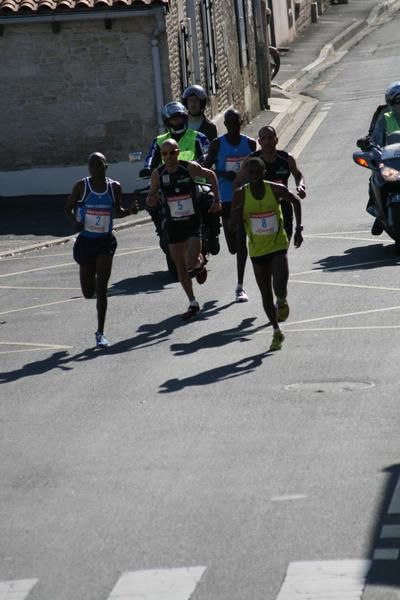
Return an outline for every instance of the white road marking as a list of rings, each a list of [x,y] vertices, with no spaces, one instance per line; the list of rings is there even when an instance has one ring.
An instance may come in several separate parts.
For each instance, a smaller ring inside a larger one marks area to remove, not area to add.
[[[389,514],[400,514],[400,478],[397,482],[395,489],[393,493],[391,502],[388,511]]]
[[[398,560],[399,556],[399,551],[398,549],[386,548],[382,548],[380,549],[375,549],[373,556],[373,560]]]
[[[334,282],[321,282],[306,280],[301,280],[297,279],[293,280],[291,278],[291,283],[296,283],[310,285],[329,286],[338,287],[357,288],[375,290],[392,291],[396,291],[396,292],[400,291],[400,288],[392,287],[381,286],[377,286],[361,284],[342,283]]]
[[[282,586],[276,600],[327,600],[357,600],[361,599],[367,576],[371,566],[371,560],[339,560],[332,561],[298,562],[290,563]]]
[[[16,309],[12,309],[7,311],[0,312],[0,316],[3,315],[30,310],[61,304],[75,301],[84,299],[82,298],[84,297],[76,297],[78,298],[73,298],[47,303],[35,305],[30,306]]]
[[[293,322],[289,323],[288,321],[287,325],[297,325],[315,322],[318,321],[338,319],[343,318],[355,316],[359,316],[368,314],[381,313],[396,310],[400,310],[400,306],[395,306],[379,309],[372,309],[361,311],[340,314],[328,315]]]
[[[188,600],[192,595],[206,568],[202,566],[195,567],[168,569],[148,570],[125,572],[120,578],[111,593],[108,600]]]
[[[291,150],[291,154],[297,159],[306,146],[322,123],[328,114],[329,110],[325,110],[318,113],[295,145]]]
[[[289,332],[292,333],[298,332],[299,333],[309,332],[332,331],[340,331],[363,330],[382,330],[386,329],[391,330],[396,329],[400,329],[400,325],[382,325],[374,326],[351,326],[329,327],[323,327],[290,329]],[[256,335],[261,334],[260,332],[256,332]],[[285,335],[288,331],[285,328]],[[291,325],[288,322],[287,325]]]
[[[271,498],[271,502],[281,502],[285,501],[298,500],[307,498],[307,496],[303,494],[294,494],[292,495],[288,495],[276,496]]]
[[[8,286],[0,285],[0,289],[22,290],[48,291],[80,291],[80,287],[45,287],[23,286]]]
[[[38,579],[28,579],[26,580],[4,581],[0,582],[0,600],[24,600],[27,596],[32,588],[37,583]]]
[[[34,343],[22,342],[18,343],[14,342],[6,342],[2,341],[4,342],[0,342],[0,346],[9,346],[13,347],[15,346],[19,349],[13,350],[0,351],[0,355],[3,354],[19,353],[24,352],[31,352],[41,350],[61,350],[65,351],[73,348],[72,346],[58,345],[50,344]]]

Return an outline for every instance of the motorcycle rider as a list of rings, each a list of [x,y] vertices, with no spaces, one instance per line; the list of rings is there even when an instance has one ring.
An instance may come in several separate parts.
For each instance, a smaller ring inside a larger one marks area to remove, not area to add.
[[[366,150],[372,145],[384,146],[386,144],[387,136],[396,131],[400,131],[400,81],[395,81],[388,86],[385,95],[386,104],[378,107],[375,112],[372,119],[368,135],[364,138],[358,139],[357,144],[362,150]],[[370,184],[369,189],[369,199],[366,210],[371,214],[376,217],[377,213]],[[383,232],[383,228],[379,219],[377,217],[372,226],[371,231],[372,235],[379,235]]]
[[[217,128],[214,123],[207,118],[204,113],[208,98],[205,89],[199,85],[191,85],[186,88],[183,93],[181,99],[182,104],[188,109],[188,127],[191,129],[196,130],[204,134],[210,142],[217,137]]]
[[[181,102],[174,101],[166,104],[163,108],[161,112],[162,119],[166,128],[166,133],[161,134],[154,138],[151,144],[149,152],[144,161],[144,168],[140,171],[139,176],[143,177],[147,176],[163,162],[160,149],[163,142],[167,139],[173,139],[178,143],[179,151],[179,158],[182,160],[193,160],[202,163],[208,151],[209,142],[207,137],[202,133],[188,128],[188,122],[189,114],[185,106]]]

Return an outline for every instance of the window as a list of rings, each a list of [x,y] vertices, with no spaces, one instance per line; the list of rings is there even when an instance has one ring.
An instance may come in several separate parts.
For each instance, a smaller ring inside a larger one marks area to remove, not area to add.
[[[180,24],[179,38],[180,56],[182,89],[185,89],[190,83],[193,71],[192,41],[191,27],[191,23],[190,19],[184,19]]]
[[[235,7],[237,26],[238,35],[239,57],[241,67],[247,66],[248,62],[248,41],[247,34],[246,13],[245,0],[235,0]]]
[[[211,0],[202,0],[201,7],[202,22],[204,49],[205,47],[205,61],[206,79],[208,91],[209,94],[216,94],[217,88],[216,73],[217,69],[216,62],[215,44],[214,33],[212,8],[212,4]]]

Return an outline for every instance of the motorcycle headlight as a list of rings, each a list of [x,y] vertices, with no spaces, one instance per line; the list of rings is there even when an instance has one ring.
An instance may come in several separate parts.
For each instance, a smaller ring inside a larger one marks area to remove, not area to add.
[[[394,182],[399,180],[400,178],[400,171],[397,170],[391,167],[387,166],[382,163],[380,165],[380,171],[382,176],[385,181],[390,182]]]

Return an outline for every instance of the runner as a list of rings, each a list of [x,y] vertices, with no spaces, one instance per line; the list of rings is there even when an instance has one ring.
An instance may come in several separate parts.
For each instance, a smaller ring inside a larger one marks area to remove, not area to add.
[[[195,277],[200,284],[204,283],[207,277],[207,271],[204,265],[204,258],[201,252],[201,208],[196,191],[195,178],[203,177],[210,183],[215,199],[209,211],[216,212],[221,210],[217,180],[214,171],[201,167],[198,163],[178,160],[179,150],[178,143],[172,139],[167,139],[161,146],[161,154],[164,164],[153,171],[147,203],[150,208],[156,207],[160,199],[159,192],[161,190],[161,201],[164,206],[166,214],[166,225],[169,242],[169,250],[177,269],[179,280],[189,300],[189,308],[182,316],[182,320],[189,320],[199,312],[200,308],[193,291],[192,278]]]
[[[121,187],[119,183],[106,177],[107,163],[105,156],[98,152],[93,152],[88,159],[88,168],[90,176],[78,181],[74,186],[65,206],[65,212],[73,221],[79,234],[74,244],[73,251],[74,260],[80,265],[80,282],[83,295],[88,299],[96,295],[97,320],[98,324],[95,339],[97,347],[106,347],[111,344],[104,335],[104,326],[107,308],[107,285],[111,273],[113,257],[117,246],[117,241],[112,231],[113,223],[113,210],[116,217],[123,217],[137,212],[138,208],[135,202],[127,209],[121,208]]]
[[[298,196],[302,199],[306,197],[304,178],[302,173],[298,168],[295,158],[289,153],[283,150],[277,149],[278,138],[274,127],[268,125],[261,128],[258,135],[258,141],[261,149],[254,152],[249,156],[254,157],[259,157],[263,160],[265,169],[264,174],[264,179],[270,181],[283,184],[287,187],[290,176],[294,177]],[[284,201],[281,206],[284,222],[284,227],[288,238],[289,244],[293,234],[293,210],[290,202]],[[234,189],[237,189],[244,181],[244,165],[234,183]]]
[[[247,258],[246,235],[242,225],[234,233],[228,229],[228,221],[232,203],[233,189],[233,182],[241,167],[242,163],[250,153],[256,149],[256,140],[240,133],[242,122],[241,114],[236,109],[229,109],[224,116],[224,124],[228,132],[212,141],[204,165],[208,167],[214,166],[218,181],[222,203],[222,220],[225,237],[229,252],[236,255],[237,275],[237,285],[235,291],[236,302],[248,302],[248,296],[243,287],[244,274]]]
[[[264,310],[273,328],[273,337],[269,351],[280,350],[285,336],[279,326],[278,322],[287,320],[289,313],[289,306],[287,300],[287,286],[289,274],[287,256],[288,240],[283,225],[283,218],[280,205],[282,201],[289,201],[293,206],[296,222],[296,227],[294,237],[294,244],[297,249],[303,243],[301,219],[301,204],[299,199],[284,186],[263,180],[264,170],[264,163],[260,158],[252,157],[246,163],[246,177],[249,182],[235,192],[228,226],[234,231],[243,221],[248,239],[249,254],[252,262],[256,281],[261,293]],[[278,304],[274,305],[273,290]]]

